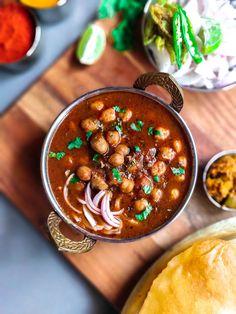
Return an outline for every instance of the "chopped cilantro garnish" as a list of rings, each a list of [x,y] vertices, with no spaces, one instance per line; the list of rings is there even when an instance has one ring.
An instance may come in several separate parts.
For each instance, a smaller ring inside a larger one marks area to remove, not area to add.
[[[75,175],[71,178],[70,183],[73,184],[74,184],[80,181],[78,177]]]
[[[143,188],[144,193],[146,194],[150,194],[151,192],[151,186],[149,185],[144,185]]]
[[[164,134],[160,131],[159,130],[155,130],[154,133],[154,135],[161,136]]]
[[[117,112],[122,112],[122,113],[126,112],[126,109],[123,109],[118,106],[114,106],[113,109]]]
[[[88,141],[90,137],[91,137],[93,132],[92,131],[88,131],[87,133],[86,131],[86,138]]]
[[[150,205],[152,204],[148,204],[146,208],[139,214],[137,214],[136,213],[135,218],[140,221],[146,220],[149,215],[153,209],[154,208]]]
[[[116,132],[117,131],[120,133],[122,133],[122,126],[120,125],[115,125]]]
[[[141,132],[142,129],[144,125],[144,122],[140,120],[137,120],[136,125],[135,123],[131,123],[130,126],[131,129],[137,132]]]
[[[118,169],[114,168],[112,170],[113,176],[118,182],[122,182],[122,180],[121,175]]]
[[[65,156],[65,152],[50,152],[49,155],[50,158],[57,158],[55,159],[59,160]]]
[[[134,41],[134,37],[135,39],[134,33],[136,22],[138,18],[142,13],[144,7],[146,3],[146,0],[127,0],[123,1],[119,0],[102,0],[99,8],[98,13],[99,18],[111,18],[118,12],[122,12],[122,20],[112,32],[112,36],[114,41],[114,46],[116,50],[123,51],[132,48]]]
[[[95,153],[93,156],[92,160],[95,162],[99,162],[99,159],[101,155],[99,153]]]
[[[70,150],[75,149],[73,148],[79,149],[83,144],[83,142],[80,137],[76,137],[76,139],[68,144],[67,148]]]
[[[148,130],[148,135],[153,135],[153,127],[149,127]]]
[[[136,152],[141,152],[141,150],[139,146],[138,145],[134,146],[135,153]]]
[[[153,180],[156,182],[159,182],[160,179],[158,175],[154,175],[156,176],[153,176]]]
[[[173,174],[176,176],[184,175],[185,174],[185,170],[184,169],[180,167],[178,168],[172,167],[171,169]]]

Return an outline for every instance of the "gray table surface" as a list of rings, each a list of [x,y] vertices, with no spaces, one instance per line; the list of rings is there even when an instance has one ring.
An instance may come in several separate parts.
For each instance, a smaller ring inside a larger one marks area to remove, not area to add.
[[[111,306],[88,282],[84,277],[74,270],[64,258],[29,224],[9,201],[0,195],[0,314],[81,314],[116,313]],[[69,0],[71,8],[70,15],[59,23],[42,25],[42,54],[35,64],[24,72],[16,73],[0,70],[0,111],[3,112],[30,84],[40,76],[45,69],[80,35],[86,25],[95,15],[99,0],[84,1],[80,0]]]
[[[42,237],[22,216],[13,205],[0,195],[0,250],[1,254],[0,259],[0,314],[96,314],[117,313],[111,306],[88,282],[82,275],[75,271],[67,261],[57,252],[55,248]]]

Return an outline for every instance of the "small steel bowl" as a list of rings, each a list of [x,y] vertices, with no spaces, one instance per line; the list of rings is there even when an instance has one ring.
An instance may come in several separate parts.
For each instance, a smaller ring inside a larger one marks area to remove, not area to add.
[[[219,159],[224,156],[231,155],[236,155],[236,149],[232,150],[225,150],[221,152],[218,153],[211,158],[206,165],[203,174],[203,186],[206,194],[211,203],[216,206],[216,207],[226,211],[236,211],[236,209],[230,208],[226,206],[219,204],[209,193],[206,184],[207,175],[209,170],[213,163]]]
[[[205,86],[199,87],[192,85],[186,85],[179,83],[177,77],[176,79],[177,81],[182,88],[186,90],[197,92],[214,92],[224,90],[228,90],[232,88],[236,85],[236,79],[223,84],[223,83],[219,82],[215,84],[216,85],[212,88],[208,88]],[[142,34],[142,40],[144,37],[144,29],[147,17],[149,16],[149,8],[152,3],[157,3],[157,1],[155,0],[148,0],[144,8],[142,20],[141,30]],[[159,71],[158,65],[156,63],[155,58],[151,49],[147,46],[143,45],[148,59],[149,61],[155,69]],[[183,5],[192,0],[187,0],[183,1],[177,0],[176,2],[182,5]],[[233,1],[232,3],[233,7],[235,5]]]
[[[70,11],[70,7],[69,3],[71,3],[67,0],[59,0],[55,5],[49,8],[38,8],[30,7],[34,10],[41,21],[48,24],[51,23],[55,23],[60,21],[67,16]]]
[[[25,70],[29,66],[37,59],[39,50],[38,48],[41,37],[41,27],[39,22],[34,12],[30,9],[26,8],[32,18],[33,21],[35,25],[35,34],[34,39],[30,48],[23,57],[19,60],[12,62],[0,63],[0,67],[7,70],[16,71],[20,71]]]

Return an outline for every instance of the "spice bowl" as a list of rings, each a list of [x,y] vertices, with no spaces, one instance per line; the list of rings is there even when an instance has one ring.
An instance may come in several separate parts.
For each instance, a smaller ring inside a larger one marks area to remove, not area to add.
[[[226,211],[230,211],[235,212],[236,210],[236,209],[222,205],[218,202],[210,195],[207,185],[207,179],[208,173],[212,165],[222,157],[227,156],[232,156],[230,155],[236,156],[236,149],[232,150],[225,150],[218,153],[211,158],[206,165],[204,169],[203,176],[203,184],[204,190],[209,200],[213,205],[222,210]]]
[[[67,0],[59,0],[54,6],[47,8],[37,8],[32,6],[31,8],[34,9],[37,15],[41,21],[48,24],[53,23],[59,22],[67,16],[70,11],[70,2]]]
[[[28,13],[29,13],[34,25],[34,36],[31,47],[28,50],[24,56],[20,59],[16,61],[10,62],[0,63],[0,67],[7,70],[16,71],[20,71],[24,70],[34,62],[37,58],[39,54],[39,45],[41,37],[41,27],[37,17],[33,11],[27,8],[26,8]]]

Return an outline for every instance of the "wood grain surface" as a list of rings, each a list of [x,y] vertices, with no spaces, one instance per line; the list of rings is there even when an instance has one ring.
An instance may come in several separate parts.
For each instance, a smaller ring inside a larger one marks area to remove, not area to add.
[[[147,62],[142,49],[137,49],[133,52],[118,53],[108,46],[103,57],[96,65],[89,67],[79,65],[74,58],[74,47],[70,48],[21,98],[1,117],[0,132],[0,189],[17,207],[39,231],[48,237],[45,222],[51,209],[44,192],[41,183],[39,167],[40,153],[43,140],[50,125],[60,111],[73,100],[82,94],[90,90],[106,86],[131,86],[135,79],[142,73],[153,70]],[[201,182],[202,169],[209,158],[214,154],[222,150],[235,148],[236,144],[235,119],[236,115],[236,88],[228,91],[208,94],[184,92],[185,98],[184,108],[181,113],[191,130],[196,142],[200,163],[198,184],[189,205],[182,215],[170,225],[154,235],[130,244],[123,244],[97,243],[95,247],[91,252],[81,255],[64,254],[66,258],[90,281],[94,284],[103,295],[116,307],[120,309],[132,288],[143,273],[154,260],[171,245],[188,234],[199,228],[232,215],[221,211],[213,207],[207,199],[204,193]]]

